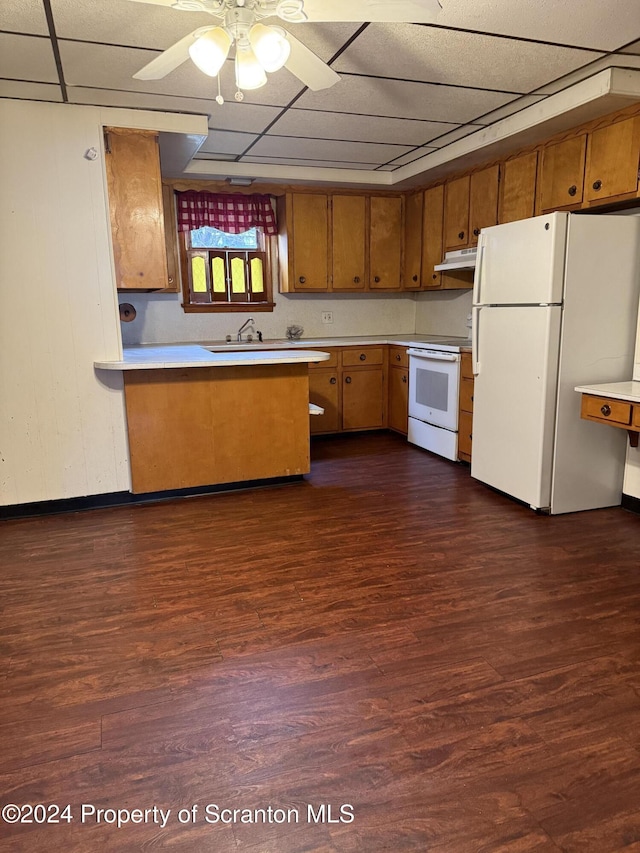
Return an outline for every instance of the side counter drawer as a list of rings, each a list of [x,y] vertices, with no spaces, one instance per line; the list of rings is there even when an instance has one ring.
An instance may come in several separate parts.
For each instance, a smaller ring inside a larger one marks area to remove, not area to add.
[[[582,409],[581,413],[583,418],[600,422],[610,422],[622,426],[628,426],[631,422],[632,405],[628,402],[583,394],[582,399]]]
[[[382,347],[349,347],[342,350],[342,367],[353,367],[367,365],[383,365],[384,351]]]

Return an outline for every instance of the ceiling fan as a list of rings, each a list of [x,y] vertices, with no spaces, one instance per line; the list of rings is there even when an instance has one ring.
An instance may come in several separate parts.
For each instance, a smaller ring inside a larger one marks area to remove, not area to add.
[[[284,66],[306,86],[315,91],[331,87],[340,79],[335,71],[288,31],[280,27],[261,23],[263,19],[274,17],[291,24],[310,22],[398,22],[431,23],[440,8],[439,0],[131,0],[186,11],[208,12],[220,23],[195,29],[134,74],[134,78],[142,80],[156,80],[164,77],[190,58],[202,72],[212,77],[218,76],[234,42],[235,46],[236,100],[243,100],[242,90],[260,89],[267,81],[266,72],[275,72]],[[217,102],[224,103],[219,88]]]

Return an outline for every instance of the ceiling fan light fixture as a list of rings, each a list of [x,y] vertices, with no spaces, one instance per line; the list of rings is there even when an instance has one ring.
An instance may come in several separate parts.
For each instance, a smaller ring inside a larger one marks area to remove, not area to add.
[[[283,67],[289,58],[291,48],[286,36],[285,31],[279,28],[256,23],[249,32],[249,41],[257,59],[266,72],[271,73],[277,71]]]
[[[237,44],[235,61],[236,83],[238,89],[245,90],[250,90],[257,89],[265,85],[267,81],[265,70],[259,62],[250,46]]]
[[[232,42],[230,35],[221,27],[216,27],[201,35],[189,48],[189,55],[196,66],[205,74],[212,77],[217,76],[227,58]]]

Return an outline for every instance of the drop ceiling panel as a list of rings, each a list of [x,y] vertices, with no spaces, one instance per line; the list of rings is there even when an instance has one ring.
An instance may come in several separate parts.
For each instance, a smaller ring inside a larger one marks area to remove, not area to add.
[[[441,148],[483,129],[483,126],[469,125],[464,126],[456,129],[438,138],[431,141],[430,145],[437,148]]]
[[[474,3],[469,0],[443,0],[442,9],[436,18],[438,26],[460,28],[487,33],[494,33],[605,51],[613,51],[640,35],[637,31],[640,24],[637,0],[584,1],[560,2],[556,0],[536,0],[530,3],[519,0],[482,0]]]
[[[38,82],[55,83],[59,82],[52,46],[49,40],[34,36],[28,36],[0,33],[0,78]]]
[[[481,91],[471,89],[383,79],[369,80],[365,78],[345,75],[333,88],[316,92],[306,91],[295,104],[300,108],[399,117],[461,124],[513,100],[515,95]]]
[[[229,132],[225,131],[210,130],[208,137],[200,148],[198,153],[202,154],[221,153],[239,155],[243,153],[258,137],[254,134]]]
[[[435,148],[429,147],[423,147],[407,153],[396,158],[387,165],[395,168],[395,167],[413,162],[427,155],[431,151],[436,150]]]
[[[366,140],[373,142],[421,145],[433,138],[454,128],[452,124],[374,116],[361,116],[357,115],[299,110],[294,107],[286,112],[271,128],[272,133],[280,135],[316,138],[317,137],[347,140]]]
[[[602,55],[586,51],[441,29],[411,24],[373,24],[332,64],[336,71],[451,84],[510,92],[525,93],[577,68]]]
[[[62,102],[62,93],[59,85],[40,83],[36,83],[14,80],[0,80],[0,97],[17,99],[56,102]]]
[[[48,34],[48,28],[42,0],[20,0],[20,2],[10,2],[4,1],[0,6],[0,30],[29,34]]]
[[[381,164],[402,154],[409,150],[407,146],[400,146],[361,142],[351,142],[317,139],[297,139],[293,137],[282,137],[266,135],[259,140],[249,153],[255,155],[282,156],[300,159],[305,159],[376,163]]]

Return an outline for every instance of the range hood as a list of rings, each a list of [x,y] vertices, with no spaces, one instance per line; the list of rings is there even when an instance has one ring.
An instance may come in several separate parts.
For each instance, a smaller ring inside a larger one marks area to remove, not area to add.
[[[442,263],[434,266],[434,271],[470,270],[474,270],[476,265],[477,247],[447,252]]]

